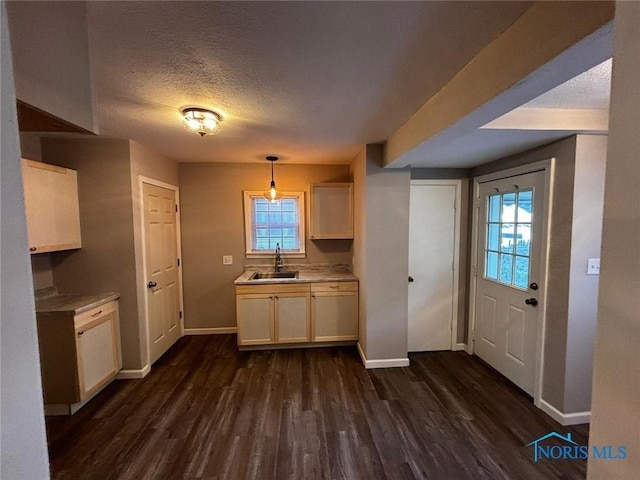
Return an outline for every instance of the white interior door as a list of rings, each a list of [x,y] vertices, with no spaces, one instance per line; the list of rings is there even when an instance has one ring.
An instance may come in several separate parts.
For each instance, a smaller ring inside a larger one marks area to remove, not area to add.
[[[408,324],[408,351],[448,350],[452,349],[452,329],[455,306],[454,263],[455,259],[456,217],[456,184],[426,183],[412,182],[410,189],[409,265]]]
[[[480,184],[477,252],[478,258],[477,286],[475,304],[476,318],[474,351],[480,357],[529,394],[533,395],[537,345],[537,336],[540,307],[536,306],[541,286],[542,233],[544,221],[544,195],[545,173],[541,171]]]
[[[175,191],[154,185],[143,183],[145,243],[145,253],[147,280],[147,307],[149,327],[150,362],[154,363],[180,336],[180,303],[177,240],[176,207]]]

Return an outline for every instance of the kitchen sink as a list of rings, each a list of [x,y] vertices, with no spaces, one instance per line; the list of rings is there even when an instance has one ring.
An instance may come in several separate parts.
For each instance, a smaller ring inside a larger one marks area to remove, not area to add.
[[[298,277],[298,271],[289,271],[287,272],[273,272],[265,273],[257,272],[253,274],[250,278],[250,280],[259,280],[282,279],[294,279]]]

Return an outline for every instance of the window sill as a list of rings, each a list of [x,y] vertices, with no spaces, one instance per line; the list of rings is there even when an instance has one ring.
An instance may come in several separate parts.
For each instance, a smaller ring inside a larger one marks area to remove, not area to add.
[[[250,259],[269,258],[274,258],[276,252],[264,253],[258,253],[246,252],[245,257]],[[306,252],[286,253],[282,253],[281,251],[280,256],[283,258],[306,258]]]

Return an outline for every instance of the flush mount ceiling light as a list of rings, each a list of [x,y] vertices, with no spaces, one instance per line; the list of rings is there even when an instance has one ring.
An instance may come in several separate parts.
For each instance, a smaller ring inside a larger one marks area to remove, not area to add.
[[[196,107],[182,110],[182,114],[185,128],[188,130],[196,133],[203,137],[208,134],[213,135],[217,134],[220,130],[220,124],[222,120],[221,116],[217,113],[213,111],[201,108],[194,108]]]
[[[266,159],[267,161],[271,162],[271,180],[270,187],[269,191],[264,193],[264,197],[268,199],[272,204],[277,202],[282,198],[282,194],[276,190],[276,185],[274,179],[274,170],[273,168],[274,162],[278,160],[278,156],[267,156]]]

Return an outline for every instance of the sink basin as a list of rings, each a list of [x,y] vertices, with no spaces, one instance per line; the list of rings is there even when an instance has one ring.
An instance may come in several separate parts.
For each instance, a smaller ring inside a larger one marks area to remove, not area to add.
[[[289,271],[287,272],[273,272],[265,273],[257,272],[253,274],[250,278],[250,280],[259,280],[282,279],[294,279],[298,277],[298,271]]]

